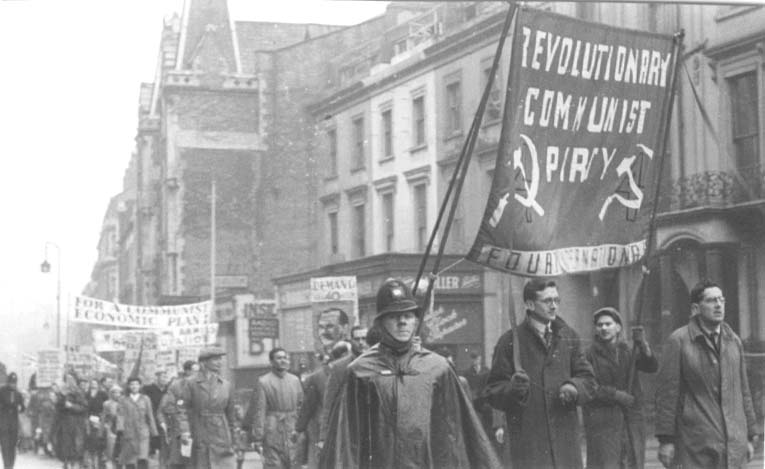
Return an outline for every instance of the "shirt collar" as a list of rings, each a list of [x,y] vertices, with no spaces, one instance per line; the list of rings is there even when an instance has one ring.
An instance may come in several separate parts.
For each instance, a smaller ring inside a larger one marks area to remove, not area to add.
[[[530,315],[526,315],[532,328],[541,336],[545,336],[544,335],[549,326],[551,331],[551,322],[546,324],[538,320]]]
[[[689,332],[694,339],[696,339],[699,337],[709,337],[710,331],[704,327],[703,323],[698,315],[694,315],[691,319],[689,323]],[[719,335],[721,340],[729,340],[728,333],[726,330],[726,326],[720,323],[720,328],[716,331]]]

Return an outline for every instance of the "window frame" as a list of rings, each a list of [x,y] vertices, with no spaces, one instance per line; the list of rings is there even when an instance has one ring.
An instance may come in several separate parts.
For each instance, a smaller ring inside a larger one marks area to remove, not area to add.
[[[351,118],[351,129],[352,137],[351,141],[352,149],[351,153],[352,159],[351,172],[363,170],[366,168],[366,161],[365,142],[366,138],[365,123],[365,119],[363,114],[359,114]]]
[[[382,236],[385,252],[393,252],[395,247],[395,191],[389,190],[384,192],[380,193],[381,202],[382,222],[383,231]],[[385,202],[390,201],[390,206]]]
[[[412,128],[412,137],[411,146],[413,151],[427,147],[427,119],[426,98],[425,89],[421,87],[420,89],[413,91],[411,96]],[[418,116],[418,109],[422,111]],[[421,103],[419,107],[417,103]]]
[[[338,136],[336,127],[332,127],[326,130],[328,148],[329,166],[327,178],[332,179],[337,177],[339,173],[338,162]]]
[[[352,258],[356,259],[366,257],[366,201],[352,205],[352,229],[351,233],[352,241]],[[361,211],[361,216],[359,216],[359,211]]]
[[[380,161],[387,161],[393,159],[395,156],[393,145],[393,134],[394,130],[393,113],[392,103],[386,103],[380,107],[380,128],[381,144],[380,148],[381,154]]]
[[[412,193],[413,213],[415,218],[414,223],[414,235],[416,252],[424,252],[429,239],[428,234],[428,185],[427,181],[423,181],[412,184]],[[422,194],[422,200],[419,200],[419,194]]]
[[[463,109],[462,102],[463,93],[462,92],[462,82],[459,75],[447,78],[444,89],[445,97],[445,134],[448,139],[462,133],[463,120],[462,109]]]

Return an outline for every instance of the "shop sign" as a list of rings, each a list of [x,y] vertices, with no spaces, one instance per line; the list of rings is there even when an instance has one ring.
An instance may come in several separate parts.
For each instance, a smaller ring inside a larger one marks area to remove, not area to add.
[[[481,302],[453,302],[436,300],[433,311],[428,312],[423,320],[422,336],[424,344],[465,344],[482,342],[483,308]]]
[[[257,299],[251,294],[234,295],[236,323],[236,330],[237,366],[241,367],[250,366],[268,366],[268,353],[274,348],[279,336],[279,319],[277,313],[275,299]]]
[[[231,288],[248,288],[248,275],[219,275],[215,277],[216,289]]]
[[[355,276],[337,276],[335,277],[315,277],[310,279],[311,294],[310,299],[312,303],[328,301],[355,301],[357,297],[357,285]]]

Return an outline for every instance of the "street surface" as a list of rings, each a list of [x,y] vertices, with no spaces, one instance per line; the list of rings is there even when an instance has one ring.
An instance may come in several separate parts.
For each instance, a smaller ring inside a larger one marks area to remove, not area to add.
[[[35,456],[27,453],[18,455],[15,467],[18,469],[59,469],[63,466],[57,460],[49,458],[45,456]],[[646,460],[645,469],[663,469],[663,467],[657,458],[657,445],[649,441],[646,450]],[[262,466],[254,453],[247,453],[247,458],[243,469],[261,469]],[[747,466],[747,469],[761,469],[765,467],[763,459],[762,449]],[[149,467],[153,469],[157,468],[157,464],[156,460],[152,460]]]
[[[59,469],[63,466],[58,460],[42,455],[33,455],[30,453],[17,454],[15,469]],[[262,469],[262,465],[256,453],[246,453],[245,463],[242,469]],[[149,465],[149,469],[158,469],[158,464],[156,459],[151,459]]]

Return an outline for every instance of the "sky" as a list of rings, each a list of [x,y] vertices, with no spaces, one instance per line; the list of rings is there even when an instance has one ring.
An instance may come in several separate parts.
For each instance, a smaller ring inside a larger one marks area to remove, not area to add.
[[[163,17],[182,10],[182,0],[0,0],[0,158],[6,162],[0,176],[0,216],[4,219],[0,231],[0,360],[10,365],[18,363],[21,352],[30,352],[51,344],[55,327],[57,267],[61,274],[62,314],[64,318],[69,298],[82,292],[89,279],[96,257],[101,225],[110,198],[121,191],[122,179],[135,144],[139,85],[153,80]],[[388,2],[373,1],[278,0],[229,0],[230,14],[237,20],[340,24],[356,24],[383,13]],[[45,258],[46,244],[52,272],[41,274],[40,265]]]

